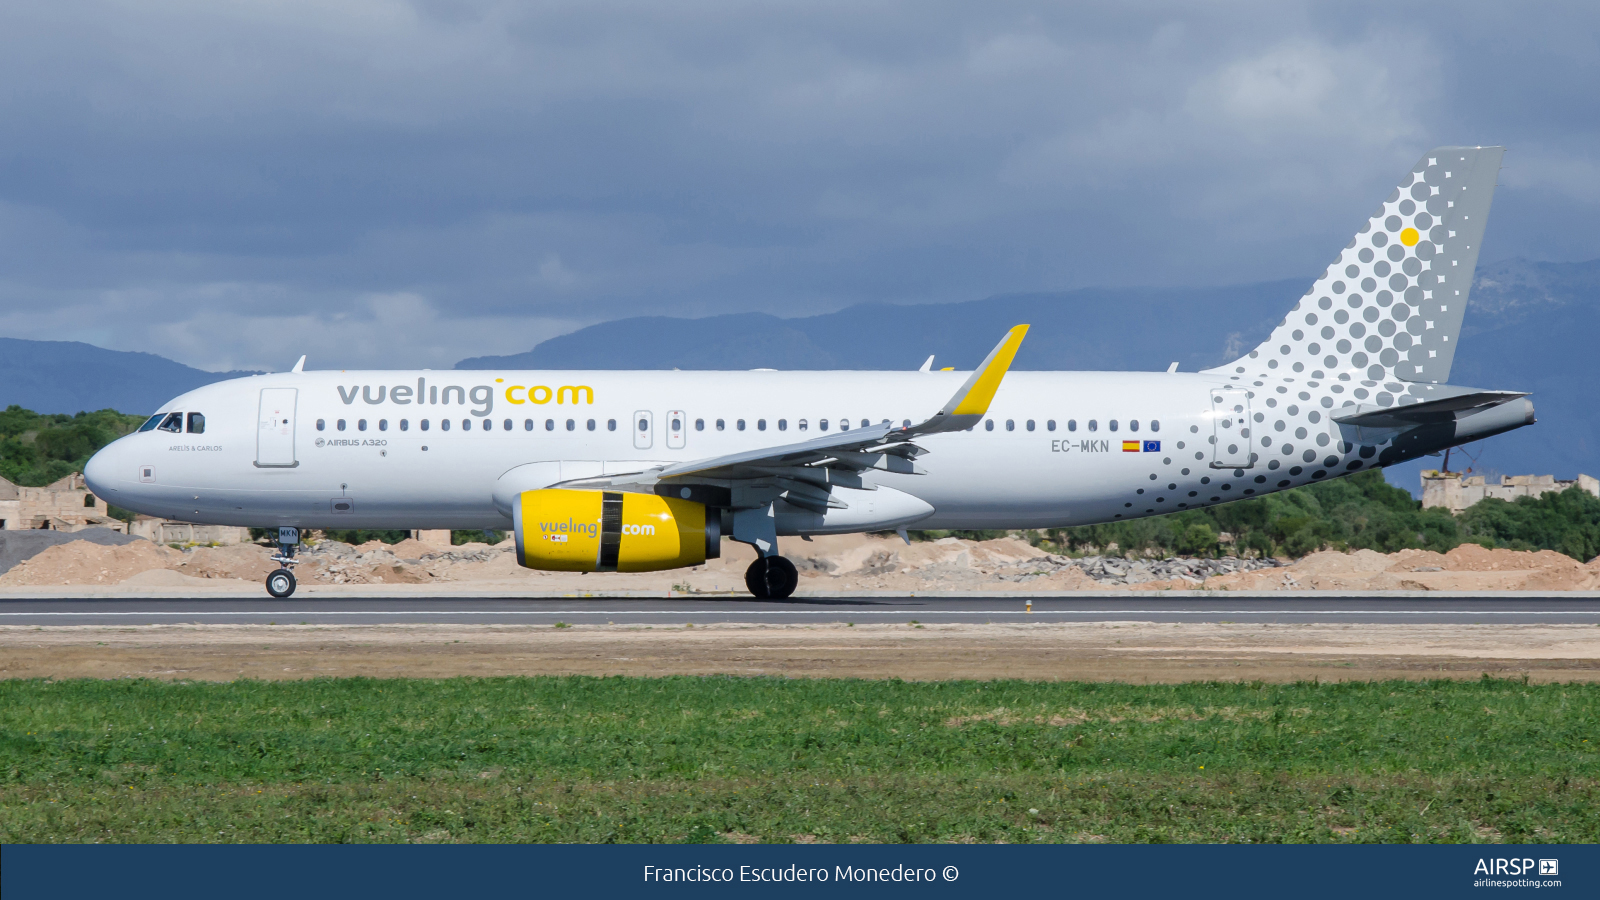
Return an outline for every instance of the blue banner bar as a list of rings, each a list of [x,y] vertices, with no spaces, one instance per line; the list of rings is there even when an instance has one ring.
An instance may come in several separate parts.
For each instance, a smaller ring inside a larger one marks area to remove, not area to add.
[[[967,845],[721,846],[685,845],[575,846],[302,845],[174,846],[5,845],[0,880],[5,900],[224,897],[230,900],[351,898],[607,896],[904,896],[955,897],[1008,895],[1020,898],[1079,896],[1216,898],[1420,898],[1505,896],[1555,890],[1556,896],[1593,897],[1600,893],[1600,846],[1497,845],[1487,846],[1166,845],[978,846]]]

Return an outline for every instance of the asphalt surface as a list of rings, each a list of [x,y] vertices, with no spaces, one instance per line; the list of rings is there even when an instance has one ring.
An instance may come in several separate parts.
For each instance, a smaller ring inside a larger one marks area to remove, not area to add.
[[[784,601],[691,598],[651,599],[589,597],[581,599],[358,598],[220,599],[0,599],[0,625],[134,625],[194,623],[223,624],[386,624],[409,623],[495,624],[613,623],[618,624],[750,623],[1049,622],[1133,621],[1161,622],[1328,623],[1600,624],[1600,599],[1533,594],[1510,597],[1160,598],[1123,595],[1033,599],[1031,613],[1024,598],[960,597],[914,598],[794,598]]]

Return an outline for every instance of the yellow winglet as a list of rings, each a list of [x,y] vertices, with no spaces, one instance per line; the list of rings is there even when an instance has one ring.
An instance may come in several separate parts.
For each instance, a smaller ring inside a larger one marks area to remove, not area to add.
[[[972,416],[981,416],[985,414],[1030,327],[1026,323],[1012,328],[1005,337],[992,351],[959,392],[952,398],[947,415]]]

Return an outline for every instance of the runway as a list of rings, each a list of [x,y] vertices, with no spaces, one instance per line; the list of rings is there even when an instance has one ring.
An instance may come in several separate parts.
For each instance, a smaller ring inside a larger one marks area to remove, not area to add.
[[[970,597],[904,598],[794,598],[784,601],[688,598],[654,599],[588,597],[580,599],[349,598],[180,600],[137,598],[115,599],[81,598],[0,600],[0,626],[27,626],[197,624],[475,624],[596,624],[671,625],[745,622],[771,624],[858,622],[878,624],[901,623],[1101,622],[1106,621],[1247,623],[1530,624],[1600,624],[1600,598],[1553,595],[1402,597],[1167,597],[1118,595],[1031,599],[1015,598]]]

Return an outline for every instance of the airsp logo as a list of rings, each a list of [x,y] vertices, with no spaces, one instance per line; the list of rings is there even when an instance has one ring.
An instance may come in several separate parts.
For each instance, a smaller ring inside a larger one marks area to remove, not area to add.
[[[1539,873],[1542,876],[1554,876],[1559,875],[1559,863],[1557,859],[1542,859],[1538,861]]]

